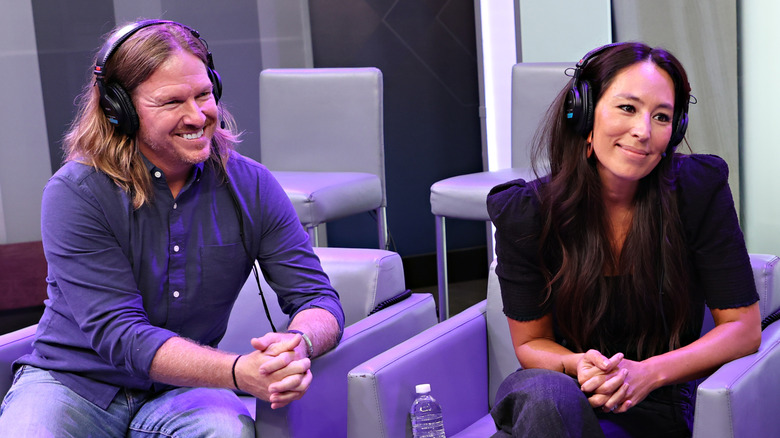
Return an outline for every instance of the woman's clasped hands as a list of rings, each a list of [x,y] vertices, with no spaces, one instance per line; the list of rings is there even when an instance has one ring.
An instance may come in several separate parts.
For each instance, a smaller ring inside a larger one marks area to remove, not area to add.
[[[623,413],[644,399],[655,387],[648,371],[645,363],[625,359],[623,353],[617,353],[609,359],[596,350],[589,350],[579,360],[577,366],[577,377],[583,391],[588,397],[590,405],[595,408],[600,408],[605,412]]]

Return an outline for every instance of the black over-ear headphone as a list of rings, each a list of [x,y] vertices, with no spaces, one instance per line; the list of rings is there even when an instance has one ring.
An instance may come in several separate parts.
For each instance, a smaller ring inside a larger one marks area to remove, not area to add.
[[[566,119],[572,124],[575,131],[586,138],[593,129],[594,108],[595,104],[593,98],[590,83],[586,80],[580,80],[580,75],[589,61],[606,50],[625,43],[612,43],[597,48],[590,51],[577,63],[573,74],[572,87],[567,93],[564,105]],[[676,106],[673,117],[673,131],[668,146],[671,151],[683,140],[688,124],[688,103],[686,99],[681,109]],[[684,101],[676,96],[677,101]],[[678,92],[676,84],[674,93]]]
[[[207,54],[207,73],[213,88],[212,92],[217,104],[222,94],[222,84],[219,74],[214,68],[213,59],[205,40],[201,38],[197,31],[180,23],[167,20],[142,20],[128,25],[122,28],[109,38],[98,53],[94,72],[100,96],[100,105],[109,121],[120,132],[132,137],[139,128],[139,122],[137,114],[129,94],[119,83],[104,83],[104,69],[107,62],[120,45],[136,32],[146,27],[159,24],[166,24],[170,23],[178,25],[186,29],[203,44]]]

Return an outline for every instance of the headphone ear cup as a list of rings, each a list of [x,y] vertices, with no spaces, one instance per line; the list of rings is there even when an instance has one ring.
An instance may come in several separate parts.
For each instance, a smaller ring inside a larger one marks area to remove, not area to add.
[[[592,94],[590,85],[588,81],[581,81],[578,86],[580,92],[582,103],[581,118],[577,126],[577,130],[583,137],[587,137],[593,128],[593,116],[594,112]]]
[[[670,152],[674,152],[676,148],[682,141],[684,137],[687,130],[688,120],[688,116],[687,112],[682,112],[674,126],[674,130],[671,137],[669,142],[668,149],[670,149]]]
[[[219,73],[215,70],[207,66],[207,73],[210,80],[212,84],[212,92],[216,103],[219,103],[222,93],[222,82]]]
[[[569,122],[573,124],[573,130],[585,138],[592,129],[592,120],[593,114],[591,93],[589,84],[586,80],[574,84],[567,94],[565,104],[566,117]]]
[[[118,131],[132,137],[138,129],[139,125],[138,117],[129,94],[119,84],[110,84],[105,85],[100,99],[101,105],[105,114]]]

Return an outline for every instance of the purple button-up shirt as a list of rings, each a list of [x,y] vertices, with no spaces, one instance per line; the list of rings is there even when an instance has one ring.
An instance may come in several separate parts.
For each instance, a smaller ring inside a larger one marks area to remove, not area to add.
[[[88,165],[68,162],[51,178],[43,192],[42,215],[42,239],[48,266],[48,300],[36,334],[33,352],[16,362],[50,370],[56,379],[97,405],[106,408],[121,387],[148,389],[154,387],[148,373],[156,351],[169,337],[182,336],[215,347],[224,335],[232,306],[254,263],[246,254],[239,231],[239,210],[242,218],[247,249],[259,262],[266,278],[277,294],[282,308],[291,318],[305,308],[318,307],[333,313],[343,331],[344,317],[337,293],[332,289],[286,194],[265,167],[234,152],[228,163],[228,186],[209,162],[197,166],[175,200],[160,169],[146,161],[154,189],[154,199],[139,209],[133,209],[131,197],[105,174]],[[263,313],[258,298],[258,316]]]

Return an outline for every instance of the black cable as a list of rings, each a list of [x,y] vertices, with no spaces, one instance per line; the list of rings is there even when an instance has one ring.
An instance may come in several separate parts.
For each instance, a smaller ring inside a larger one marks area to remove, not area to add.
[[[768,326],[774,322],[780,320],[780,310],[779,310],[768,316],[762,320],[761,327],[762,331]]]
[[[273,332],[276,334],[277,330],[272,320],[268,306],[265,298],[262,289],[256,264],[256,259],[250,253],[247,246],[244,233],[243,215],[242,215],[238,200],[229,181],[226,181],[231,198],[239,223],[239,232],[242,245],[247,256],[252,262],[252,270],[258,287],[258,291],[262,301],[266,315]]]

